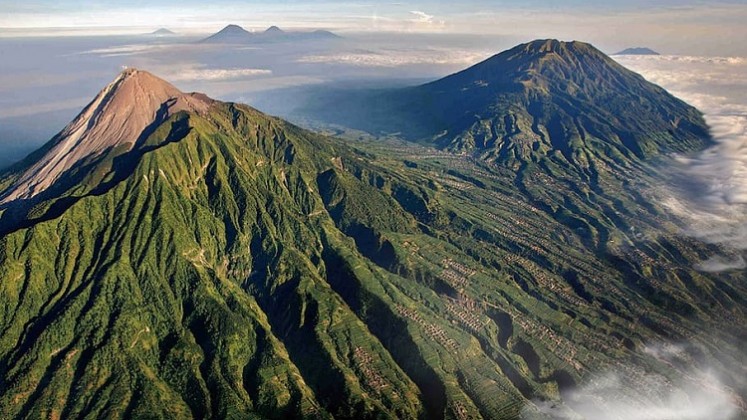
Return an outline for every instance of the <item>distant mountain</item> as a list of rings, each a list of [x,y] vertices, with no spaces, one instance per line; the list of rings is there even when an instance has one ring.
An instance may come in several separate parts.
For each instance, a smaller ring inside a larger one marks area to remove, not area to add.
[[[229,24],[218,32],[204,39],[199,42],[206,43],[214,43],[219,44],[223,43],[228,44],[241,44],[253,41],[254,35],[240,26],[232,24]]]
[[[151,35],[158,36],[174,36],[177,34],[176,33],[168,29],[164,28],[161,28],[151,33]]]
[[[628,48],[618,52],[613,55],[660,55],[659,53],[651,49],[644,47],[635,47],[633,48]]]
[[[260,34],[259,33],[255,39],[256,42],[278,42],[301,41],[317,41],[341,39],[341,37],[329,31],[323,30],[317,30],[309,32],[305,31],[286,31],[281,29],[276,26],[272,26]]]
[[[307,33],[308,38],[319,39],[340,39],[344,38],[330,31],[324,30],[317,30]]]
[[[674,151],[697,150],[709,142],[708,129],[700,112],[611,59],[588,43],[538,40],[505,51],[454,75],[417,87],[386,91],[338,93],[333,97],[325,93],[314,99],[308,110],[312,117],[375,133],[398,133],[406,139],[433,144],[446,149],[475,152],[486,159],[511,165],[545,158],[588,167],[591,157],[626,165],[633,159]]]
[[[276,26],[272,26],[270,27],[264,31],[264,34],[269,35],[278,35],[285,34],[286,32]]]
[[[276,26],[272,26],[264,31],[255,33],[251,33],[236,25],[229,25],[218,33],[201,41],[207,43],[265,43],[288,42],[318,41],[340,39],[341,37],[331,32],[323,30],[318,30],[309,32],[303,31],[285,31]]]

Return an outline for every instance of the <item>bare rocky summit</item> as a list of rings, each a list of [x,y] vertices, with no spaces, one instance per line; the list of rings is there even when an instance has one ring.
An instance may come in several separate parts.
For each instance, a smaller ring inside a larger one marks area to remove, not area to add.
[[[0,198],[0,204],[21,198],[32,198],[55,183],[62,174],[70,170],[77,164],[112,151],[123,153],[134,149],[143,132],[154,122],[161,121],[180,111],[192,111],[203,114],[213,102],[201,94],[185,94],[172,85],[148,72],[129,67],[100,92],[90,104],[69,124],[60,132],[41,158],[21,175],[5,195]]]

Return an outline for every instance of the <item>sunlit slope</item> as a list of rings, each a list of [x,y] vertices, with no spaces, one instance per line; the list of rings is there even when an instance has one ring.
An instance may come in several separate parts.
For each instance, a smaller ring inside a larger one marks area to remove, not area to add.
[[[312,214],[324,209],[316,187],[316,173],[333,168],[334,149],[326,140],[308,135],[249,110],[221,104],[205,118],[186,114],[175,115],[150,136],[155,143],[177,131],[185,135],[142,156],[123,180],[102,194],[78,197],[60,217],[7,235],[2,239],[3,349],[3,412],[36,416],[89,414],[93,416],[186,415],[223,417],[251,412],[275,416],[326,413],[349,415],[376,412],[389,415],[415,416],[423,409],[418,389],[378,341],[327,284],[321,244],[327,230],[338,241],[341,234]],[[380,371],[375,380],[362,374],[369,370]]]

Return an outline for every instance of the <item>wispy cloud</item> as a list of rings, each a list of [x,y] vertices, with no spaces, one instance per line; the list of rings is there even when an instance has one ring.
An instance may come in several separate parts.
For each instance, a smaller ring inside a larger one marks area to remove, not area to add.
[[[415,28],[444,28],[446,25],[446,20],[442,19],[436,19],[436,16],[422,11],[414,10],[409,12],[412,17],[410,21]]]
[[[719,65],[735,65],[735,66],[747,64],[747,59],[743,57],[698,56],[668,55],[651,56],[647,55],[616,55],[615,58],[621,61],[629,63],[638,62],[645,67],[646,62],[657,61],[661,62],[684,63],[714,64]]]
[[[52,101],[39,104],[23,105],[0,108],[0,116],[3,118],[10,118],[21,117],[31,115],[37,115],[50,112],[83,108],[86,103],[90,102],[91,98],[80,97],[74,98],[57,101]]]
[[[412,20],[417,23],[432,23],[434,18],[434,16],[421,11],[410,11],[410,14],[414,15],[416,17]]]
[[[720,256],[714,256],[700,263],[696,267],[696,269],[706,272],[718,272],[734,270],[741,270],[747,268],[747,263],[742,256],[737,256],[732,258]]]
[[[194,67],[188,68],[179,69],[167,75],[168,79],[176,82],[183,81],[215,81],[234,80],[264,76],[268,76],[272,75],[272,71],[267,69],[242,68],[215,69]]]
[[[92,49],[78,53],[84,55],[88,54],[97,55],[101,57],[113,57],[128,56],[151,52],[159,50],[163,50],[171,47],[170,45],[160,44],[132,44],[130,45],[124,45],[111,47]]]

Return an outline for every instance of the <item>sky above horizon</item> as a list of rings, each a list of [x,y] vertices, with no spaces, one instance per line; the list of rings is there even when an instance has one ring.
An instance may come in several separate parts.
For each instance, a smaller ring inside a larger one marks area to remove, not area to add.
[[[0,36],[87,34],[122,34],[167,27],[183,33],[212,33],[230,22],[257,29],[273,24],[290,28],[325,28],[339,31],[453,33],[513,36],[525,39],[546,38],[575,39],[611,46],[648,46],[680,54],[747,55],[747,3],[743,0],[696,1],[692,0],[637,0],[606,2],[583,0],[527,0],[522,2],[499,0],[466,0],[458,3],[427,0],[417,0],[405,2],[360,2],[327,0],[319,2],[292,0],[216,1],[209,4],[194,0],[130,1],[126,2],[107,0],[18,1],[0,0]]]

